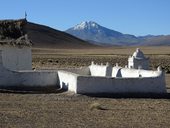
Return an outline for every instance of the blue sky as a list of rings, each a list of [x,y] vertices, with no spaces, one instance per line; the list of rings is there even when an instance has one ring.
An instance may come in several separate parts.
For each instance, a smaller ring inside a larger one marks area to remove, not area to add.
[[[0,19],[15,19],[24,17],[24,13],[26,10],[28,17],[29,21],[42,24],[61,30],[65,30],[83,21],[95,21],[101,25],[123,33],[129,34],[133,34],[138,36],[141,35],[146,35],[151,34],[156,35],[160,35],[164,34],[165,35],[170,34],[170,0],[1,0],[0,5]]]

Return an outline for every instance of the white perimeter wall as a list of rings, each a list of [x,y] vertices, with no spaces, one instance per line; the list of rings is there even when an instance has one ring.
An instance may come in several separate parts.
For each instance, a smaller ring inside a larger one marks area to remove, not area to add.
[[[77,79],[77,93],[83,94],[86,93],[164,93],[166,92],[166,88],[165,81],[163,78],[163,77],[143,78],[113,78],[95,77],[91,77],[79,76]]]
[[[166,88],[165,79],[164,73],[162,73],[158,76],[138,78],[116,78],[110,77],[88,76],[81,76],[74,73],[69,72],[65,71],[49,70],[43,71],[45,70],[39,71],[10,71],[6,69],[1,65],[0,66],[0,86],[24,86],[41,87],[56,86],[60,84],[60,87],[64,89],[68,89],[69,91],[73,91],[73,92],[82,94],[85,93],[164,93],[166,92]]]
[[[59,82],[58,75],[57,71],[48,70],[46,71],[24,71],[20,72],[14,71],[8,71],[10,70],[3,68],[1,65],[0,68],[0,86],[6,87],[11,86],[18,86],[22,87],[23,86],[38,87],[42,87],[55,86],[59,85]]]
[[[3,45],[3,47],[1,44],[0,49],[2,52],[2,58],[3,66],[7,68],[7,69],[14,70],[31,70],[32,68],[32,57],[31,48],[29,47],[24,47],[20,48],[16,46],[16,47],[11,46],[7,45]]]
[[[25,71],[19,72],[20,83],[22,83],[19,85],[24,86],[31,86],[35,87],[37,86],[41,87],[56,86],[60,84],[58,84],[59,82],[58,75],[57,71],[53,70],[55,71],[49,70],[45,70],[47,71]]]
[[[110,77],[116,77],[131,78],[146,77],[156,77],[161,75],[162,73],[162,71],[154,71],[150,70],[136,69],[123,68],[118,66],[116,66],[112,68],[111,66],[101,65],[92,65],[90,66],[89,67],[91,76],[101,76],[105,77],[103,76]],[[83,74],[81,74],[77,72],[74,72],[81,75],[85,75]]]
[[[131,78],[146,77],[159,77],[162,73],[162,71],[156,71],[148,70],[136,69],[122,68],[116,67],[118,68],[114,67],[113,68],[112,73],[112,77],[116,77]]]
[[[117,78],[109,77],[89,76],[81,76],[74,73],[69,72],[65,71],[59,71],[58,74],[60,82],[60,87],[76,93],[82,94],[89,93],[165,93],[166,91],[166,87],[164,74],[160,75],[159,77],[141,78]]]

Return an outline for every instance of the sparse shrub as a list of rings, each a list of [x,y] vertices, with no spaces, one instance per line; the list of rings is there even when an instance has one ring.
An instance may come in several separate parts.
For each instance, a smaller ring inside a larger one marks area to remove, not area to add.
[[[108,110],[105,108],[100,104],[96,102],[91,104],[90,104],[89,108],[91,109],[89,110],[96,110],[94,109],[99,110]]]

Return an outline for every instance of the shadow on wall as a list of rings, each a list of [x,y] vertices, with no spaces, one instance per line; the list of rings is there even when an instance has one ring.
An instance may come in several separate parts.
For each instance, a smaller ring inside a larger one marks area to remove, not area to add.
[[[62,82],[62,89],[67,90],[68,90],[69,84],[67,82],[67,84],[64,82]]]
[[[117,73],[116,77],[122,77],[121,69],[119,69]]]
[[[106,67],[106,76],[112,76],[112,66],[108,65],[110,66]]]

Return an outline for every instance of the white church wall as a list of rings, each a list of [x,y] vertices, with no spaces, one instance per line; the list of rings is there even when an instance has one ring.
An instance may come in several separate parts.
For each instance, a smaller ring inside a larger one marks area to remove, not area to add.
[[[144,60],[142,60],[134,59],[134,68],[136,69],[141,68],[147,70],[149,69],[149,63],[148,59]]]
[[[32,57],[31,48],[29,47],[24,47],[20,48],[11,46],[3,45],[4,46],[0,46],[0,50],[2,51],[2,60],[4,67],[8,68],[6,69],[15,70],[31,70],[32,68]]]
[[[134,59],[133,57],[129,57],[128,60],[128,68],[134,68],[134,61],[133,63]]]
[[[146,58],[143,53],[138,47],[135,52],[134,51],[133,55],[128,58],[128,68],[132,68],[137,69],[139,68],[147,70],[149,69],[149,58]]]

